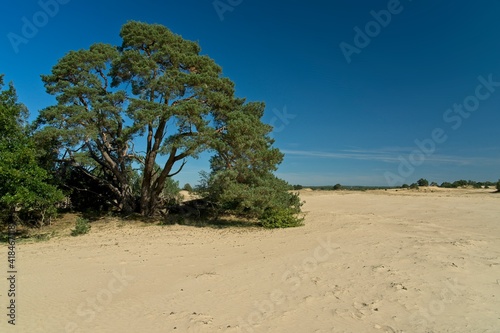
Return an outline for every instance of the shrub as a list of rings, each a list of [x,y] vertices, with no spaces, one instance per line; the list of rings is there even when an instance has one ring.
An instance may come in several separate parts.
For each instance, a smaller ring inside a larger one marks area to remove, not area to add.
[[[403,188],[405,188],[406,189],[410,187],[408,184],[404,184],[400,187]]]
[[[194,191],[192,187],[189,183],[186,183],[183,188],[183,190],[190,192],[193,192]]]
[[[290,227],[300,225],[299,220],[296,216],[301,212],[302,203],[298,194],[289,192],[289,184],[270,173],[264,173],[257,177],[253,177],[249,174],[247,179],[237,178],[240,174],[235,170],[226,170],[210,174],[201,172],[201,182],[196,191],[206,200],[211,203],[215,216],[228,214],[249,219],[258,219],[262,221],[262,225],[266,227]]]
[[[466,187],[468,184],[469,183],[465,180],[459,180],[454,182],[453,182],[452,186],[455,188],[462,187]]]
[[[410,189],[414,189],[418,190],[419,189],[419,185],[416,183],[412,183],[409,187]]]
[[[418,186],[422,186],[424,187],[429,186],[429,184],[428,180],[427,180],[423,178],[419,179],[417,182]]]
[[[50,174],[37,164],[37,151],[27,123],[28,112],[25,106],[17,102],[17,95],[12,83],[7,90],[3,90],[3,76],[0,75],[0,196],[0,218],[5,221],[19,221],[25,224],[37,225],[49,223],[51,218],[55,216],[57,203],[63,199],[62,192],[50,184],[51,180]]]
[[[496,184],[496,188],[499,192],[500,190],[500,179]]]
[[[276,209],[269,209],[261,216],[260,221],[262,226],[266,228],[285,228],[303,226],[303,217],[297,217],[296,213],[292,209],[282,208],[278,208]]]
[[[337,184],[333,186],[333,190],[341,190],[342,189],[342,185],[338,184]]]
[[[76,221],[75,228],[76,229],[71,230],[71,236],[76,236],[86,234],[90,231],[91,227],[88,219],[82,218],[79,217]]]

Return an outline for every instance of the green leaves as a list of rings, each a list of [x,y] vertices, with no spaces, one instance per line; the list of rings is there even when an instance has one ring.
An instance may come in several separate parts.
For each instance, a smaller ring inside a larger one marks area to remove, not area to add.
[[[0,140],[0,212],[4,220],[20,219],[27,223],[43,223],[54,215],[56,211],[55,204],[63,198],[62,193],[53,186],[47,183],[50,177],[47,172],[38,165],[37,153],[26,123],[27,111],[24,105],[17,103],[17,97],[14,89],[11,84],[8,90],[0,92],[0,130],[2,134]],[[0,79],[0,89],[3,83]]]
[[[83,172],[90,170],[87,174],[91,179],[107,186],[120,206],[137,210],[145,215],[153,215],[158,208],[159,200],[167,180],[183,167],[187,157],[195,157],[204,150],[217,152],[211,162],[216,173],[212,180],[224,185],[217,195],[220,200],[236,211],[256,216],[261,215],[269,207],[289,207],[292,200],[285,189],[288,185],[271,175],[284,156],[273,146],[273,140],[269,137],[272,127],[261,122],[265,107],[263,103],[248,103],[234,96],[234,84],[227,78],[222,77],[222,69],[209,57],[201,54],[201,48],[197,43],[186,40],[160,25],[131,21],[123,26],[120,33],[122,44],[118,47],[100,43],[92,45],[89,49],[68,52],[53,68],[51,74],[42,76],[47,92],[56,96],[58,104],[41,111],[38,121],[40,128],[37,134],[58,142],[66,164]],[[130,171],[135,163],[140,163],[142,172],[139,186]],[[166,162],[156,171],[157,160],[160,155],[166,155]],[[140,154],[133,146],[140,146]],[[133,192],[132,187],[141,190]],[[140,206],[132,207],[138,201]],[[134,197],[138,191],[140,198]]]

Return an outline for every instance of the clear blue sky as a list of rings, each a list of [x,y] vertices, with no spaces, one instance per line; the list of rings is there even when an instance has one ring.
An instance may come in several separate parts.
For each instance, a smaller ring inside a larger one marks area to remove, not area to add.
[[[267,103],[265,121],[277,126],[273,135],[277,145],[286,155],[277,175],[294,184],[312,185],[341,183],[347,185],[379,185],[411,183],[422,177],[438,182],[466,179],[495,181],[500,177],[500,19],[500,1],[490,0],[478,2],[442,0],[360,1],[350,0],[328,1],[311,0],[307,1],[219,0],[218,12],[212,0],[152,0],[134,1],[58,0],[59,8],[48,6],[51,15],[43,13],[42,3],[54,1],[21,0],[8,2],[0,14],[1,38],[0,73],[6,73],[6,80],[14,82],[21,101],[28,106],[33,119],[39,110],[54,103],[53,98],[46,94],[40,79],[67,51],[89,47],[94,42],[120,43],[119,29],[129,19],[165,25],[185,38],[199,42],[203,51],[223,67],[224,75],[235,81],[238,96]],[[206,158],[188,163],[183,174],[176,178],[182,183],[197,183],[199,170],[209,170]],[[22,30],[26,22],[39,24],[38,31]],[[13,33],[26,40],[13,46]],[[415,140],[424,142],[423,148],[419,148]],[[466,103],[461,110],[453,106]]]

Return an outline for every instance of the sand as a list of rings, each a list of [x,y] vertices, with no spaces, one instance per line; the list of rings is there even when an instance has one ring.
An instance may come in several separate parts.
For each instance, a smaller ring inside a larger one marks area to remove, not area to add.
[[[305,227],[282,230],[264,230],[253,228],[224,228],[181,226],[146,226],[109,220],[95,224],[89,234],[77,237],[56,237],[47,241],[18,244],[18,285],[16,326],[7,325],[6,295],[7,281],[2,279],[0,290],[3,311],[0,332],[114,332],[401,332],[500,332],[500,195],[489,190],[389,191],[358,192],[301,192],[307,214]],[[0,257],[7,258],[6,246],[2,246]]]

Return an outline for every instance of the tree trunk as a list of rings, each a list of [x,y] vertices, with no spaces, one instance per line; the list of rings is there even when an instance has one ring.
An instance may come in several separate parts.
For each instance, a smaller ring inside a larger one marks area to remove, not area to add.
[[[149,188],[146,189],[143,189],[143,191],[141,191],[140,206],[140,214],[144,216],[150,216],[154,214],[153,202],[154,198]]]
[[[141,190],[140,205],[139,210],[141,215],[148,216],[152,215],[151,206],[151,202],[153,195],[151,187],[152,187],[152,183],[154,163],[154,159],[148,154],[144,168],[143,174],[143,178],[141,186]]]
[[[137,208],[136,200],[133,194],[131,187],[128,185],[124,185],[122,189],[122,194],[120,200],[120,209],[122,213],[126,214],[130,214],[134,212],[136,212]]]

